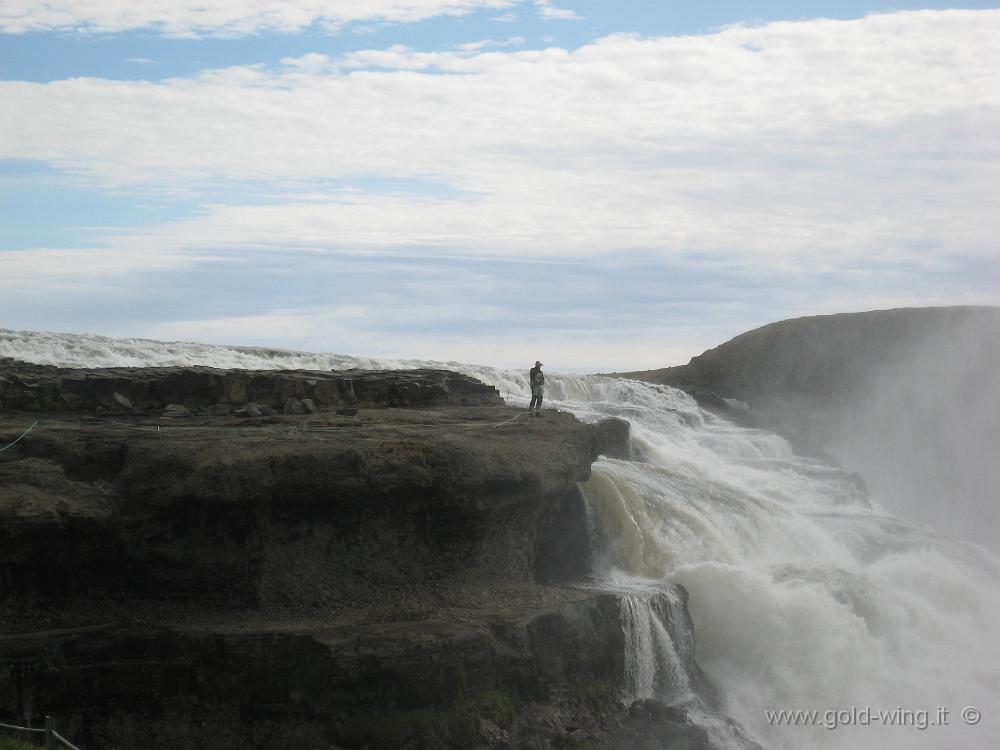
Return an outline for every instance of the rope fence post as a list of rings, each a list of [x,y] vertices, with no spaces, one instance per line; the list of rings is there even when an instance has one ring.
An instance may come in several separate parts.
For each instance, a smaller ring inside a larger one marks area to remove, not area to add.
[[[56,737],[56,722],[54,718],[46,714],[45,721],[45,738],[47,750],[59,750],[59,743]]]

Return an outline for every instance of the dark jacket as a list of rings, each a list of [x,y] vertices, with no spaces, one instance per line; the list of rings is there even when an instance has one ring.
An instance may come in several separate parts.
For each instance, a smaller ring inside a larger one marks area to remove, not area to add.
[[[543,386],[545,381],[544,375],[540,367],[535,366],[529,372],[529,383],[532,387],[539,386]]]

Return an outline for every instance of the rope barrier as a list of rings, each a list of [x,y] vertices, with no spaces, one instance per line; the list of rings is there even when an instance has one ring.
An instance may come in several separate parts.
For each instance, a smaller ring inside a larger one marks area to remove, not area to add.
[[[3,728],[18,731],[43,734],[47,731],[43,728],[35,728],[13,725],[0,722],[0,728]]]
[[[70,750],[83,750],[55,730],[56,722],[52,717],[46,717],[46,724],[45,728],[35,728],[9,724],[0,721],[0,728],[15,731],[45,735],[46,741],[48,747],[54,747],[52,743],[53,739],[57,741]]]
[[[23,438],[31,432],[38,423],[39,420],[36,419],[27,430],[26,430],[16,439],[12,442],[5,446],[0,449],[0,454],[12,447],[16,444]]]
[[[507,420],[496,424],[480,425],[469,425],[455,426],[460,429],[472,429],[488,427],[500,427],[510,423],[519,418],[525,416],[531,412],[521,412]]]
[[[71,750],[82,750],[72,743],[60,734],[53,730],[51,733],[53,737],[54,737],[68,748]]]
[[[498,428],[530,414],[533,412],[524,411],[517,414],[509,419],[498,423],[462,425],[444,425],[428,423],[406,423],[399,425],[402,427],[446,427],[450,429],[475,429]],[[323,428],[317,427],[302,427],[301,432],[336,432],[357,429],[354,427],[327,427]]]

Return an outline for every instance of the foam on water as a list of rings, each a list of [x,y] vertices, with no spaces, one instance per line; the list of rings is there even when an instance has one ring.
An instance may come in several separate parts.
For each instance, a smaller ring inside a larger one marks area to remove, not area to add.
[[[589,421],[613,415],[629,420],[639,461],[600,459],[583,490],[600,547],[600,570],[608,585],[619,585],[629,603],[623,625],[633,656],[628,689],[633,697],[655,696],[685,700],[685,683],[675,670],[677,648],[635,580],[679,582],[689,589],[699,662],[720,693],[724,708],[766,746],[779,749],[1000,748],[1000,647],[995,631],[1000,618],[1000,563],[986,550],[886,515],[874,497],[871,506],[853,478],[819,461],[798,457],[777,434],[743,428],[700,410],[693,400],[676,389],[594,376],[549,375],[546,400]],[[462,371],[494,385],[513,403],[524,404],[529,396],[527,373],[454,363],[378,360],[341,355],[0,330],[0,354],[34,362],[77,366],[213,365],[218,367],[339,369],[432,366]],[[926,711],[933,722],[939,706],[949,709],[950,726],[779,727],[767,723],[766,710],[864,711]],[[965,726],[960,713],[965,706],[978,706],[984,716],[977,726]]]

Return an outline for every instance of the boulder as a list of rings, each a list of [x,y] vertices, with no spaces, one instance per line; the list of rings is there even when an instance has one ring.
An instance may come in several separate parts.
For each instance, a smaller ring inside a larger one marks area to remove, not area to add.
[[[262,416],[263,413],[260,408],[256,403],[252,402],[234,410],[234,415],[240,417],[249,417],[253,418]]]
[[[112,394],[113,407],[114,406],[122,411],[131,413],[134,408],[131,401],[125,396],[116,392]]]
[[[193,416],[191,411],[183,404],[171,403],[166,406],[162,412],[162,416],[168,418],[177,418]]]

